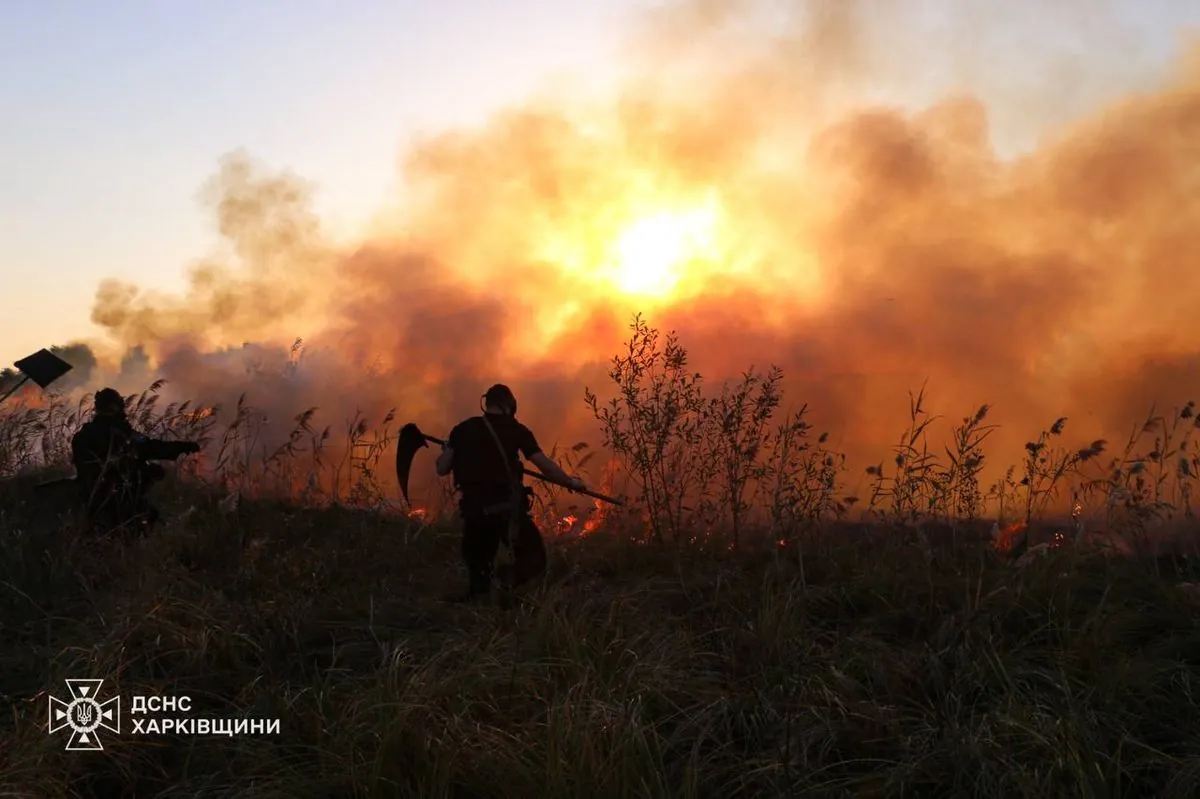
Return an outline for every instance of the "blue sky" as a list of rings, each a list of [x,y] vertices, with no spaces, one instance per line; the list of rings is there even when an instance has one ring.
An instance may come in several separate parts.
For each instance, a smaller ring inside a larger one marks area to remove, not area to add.
[[[319,185],[319,209],[334,226],[354,226],[396,192],[396,163],[405,139],[415,133],[483,120],[492,110],[521,99],[564,70],[602,84],[616,74],[616,49],[639,3],[632,0],[441,0],[437,3],[366,0],[126,0],[106,3],[77,0],[5,0],[0,6],[0,241],[0,365],[37,348],[91,333],[88,315],[97,282],[107,276],[168,289],[179,285],[185,265],[206,253],[215,239],[210,220],[195,198],[223,155],[240,147],[272,166],[292,169]],[[1127,16],[1143,30],[1141,60],[1165,61],[1184,21],[1200,20],[1200,5],[1181,0],[1130,1]],[[1048,20],[1029,19],[996,42],[1071,35]],[[1120,53],[1095,53],[1096,64],[1115,65],[1113,86],[1121,84]]]

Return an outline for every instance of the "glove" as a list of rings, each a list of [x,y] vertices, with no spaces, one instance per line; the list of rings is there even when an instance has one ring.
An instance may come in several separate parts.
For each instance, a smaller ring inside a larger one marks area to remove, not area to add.
[[[196,442],[187,442],[184,446],[182,450],[185,454],[190,454],[199,453],[201,450],[201,446]]]
[[[568,484],[572,491],[582,491],[586,489],[586,485],[579,477],[571,477]]]

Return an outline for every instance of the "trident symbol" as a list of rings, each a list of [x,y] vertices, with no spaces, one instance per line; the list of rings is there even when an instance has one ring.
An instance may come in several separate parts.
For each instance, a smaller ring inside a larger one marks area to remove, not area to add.
[[[96,698],[104,680],[94,679],[67,679],[67,684],[72,698],[69,703],[49,696],[49,719],[48,732],[52,734],[66,727],[71,728],[71,735],[66,747],[66,751],[95,751],[104,749],[95,732],[101,727],[114,733],[120,733],[120,700],[117,696],[100,703]]]

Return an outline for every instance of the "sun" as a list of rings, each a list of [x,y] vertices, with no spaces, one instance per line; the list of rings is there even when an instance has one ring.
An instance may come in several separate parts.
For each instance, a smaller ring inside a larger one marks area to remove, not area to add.
[[[610,279],[623,294],[645,297],[664,297],[672,293],[686,278],[689,267],[698,261],[710,259],[715,255],[716,209],[710,203],[697,208],[680,211],[660,211],[637,218],[620,229],[613,243],[610,259]]]
[[[584,297],[599,292],[620,304],[635,305],[640,309],[667,305],[704,291],[710,281],[717,276],[744,272],[743,258],[733,258],[731,222],[715,189],[702,194],[668,197],[650,192],[595,208],[566,219],[560,219],[540,237],[536,250],[537,261],[553,265],[581,294],[572,301],[554,304],[554,321],[546,323],[556,328],[581,311]]]

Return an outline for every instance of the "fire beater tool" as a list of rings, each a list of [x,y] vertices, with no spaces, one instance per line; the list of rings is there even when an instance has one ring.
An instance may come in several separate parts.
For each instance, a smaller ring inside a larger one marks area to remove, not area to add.
[[[14,394],[27,382],[31,380],[44,390],[50,385],[72,369],[72,365],[46,349],[42,349],[15,362],[14,366],[22,376],[8,391],[0,395],[0,403],[2,403]]]
[[[414,423],[408,423],[400,429],[397,442],[396,469],[402,493],[406,501],[409,501],[408,490],[408,481],[413,459],[419,449],[428,447],[429,443],[445,445],[443,440],[423,433]],[[539,472],[522,467],[522,474],[542,481],[576,491],[564,482],[552,478]],[[593,498],[619,506],[624,504],[621,500],[589,489],[577,490],[577,492]]]

